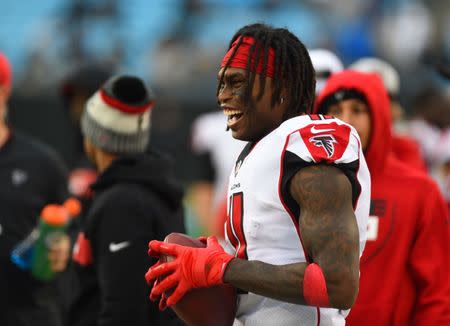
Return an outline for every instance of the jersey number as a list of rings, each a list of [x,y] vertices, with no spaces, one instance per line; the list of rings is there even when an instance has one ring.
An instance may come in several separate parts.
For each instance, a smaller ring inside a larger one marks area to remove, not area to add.
[[[243,208],[244,210],[243,201],[243,193],[239,192],[234,194],[230,197],[226,228],[227,236],[230,241],[234,247],[236,251],[236,257],[243,259],[247,259],[248,258],[246,249],[247,245],[243,228]]]

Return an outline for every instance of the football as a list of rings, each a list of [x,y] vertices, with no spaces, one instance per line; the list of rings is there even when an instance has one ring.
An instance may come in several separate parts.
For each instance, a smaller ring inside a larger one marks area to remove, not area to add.
[[[172,308],[181,320],[182,319],[188,326],[229,326],[233,325],[237,304],[237,297],[235,288],[229,285],[222,285],[209,288],[205,288],[195,289],[189,292],[176,304]],[[179,233],[171,233],[166,237],[164,241],[190,247],[205,247],[206,244],[195,238]],[[167,257],[160,257],[160,261],[166,261],[172,258]]]

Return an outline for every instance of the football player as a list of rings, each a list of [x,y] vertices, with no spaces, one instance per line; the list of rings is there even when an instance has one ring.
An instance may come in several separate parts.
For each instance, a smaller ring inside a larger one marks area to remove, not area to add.
[[[171,262],[154,265],[145,276],[152,286],[151,299],[155,300],[161,297],[162,307],[174,305],[191,289],[228,283],[240,290],[235,325],[318,325],[343,325],[346,312],[357,297],[359,278],[359,258],[365,245],[370,195],[370,178],[357,133],[351,126],[329,116],[310,115],[315,95],[314,71],[308,52],[302,42],[285,28],[274,28],[260,23],[242,27],[232,38],[219,70],[217,97],[220,108],[227,117],[227,126],[231,129],[233,137],[248,142],[239,156],[230,175],[228,192],[229,212],[225,227],[225,234],[229,248],[223,249],[214,237],[208,238],[206,248],[192,248],[156,241],[150,241],[150,254],[155,256],[168,255],[176,257]],[[175,289],[167,299],[164,292]],[[164,280],[154,283],[160,276],[165,276]]]

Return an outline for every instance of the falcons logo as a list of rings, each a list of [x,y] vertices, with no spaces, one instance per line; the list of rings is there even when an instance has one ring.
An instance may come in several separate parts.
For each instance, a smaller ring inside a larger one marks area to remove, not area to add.
[[[327,158],[329,158],[333,156],[334,152],[334,147],[333,143],[338,143],[332,135],[327,134],[325,135],[320,135],[309,138],[309,141],[315,145],[317,147],[323,147],[327,154]]]

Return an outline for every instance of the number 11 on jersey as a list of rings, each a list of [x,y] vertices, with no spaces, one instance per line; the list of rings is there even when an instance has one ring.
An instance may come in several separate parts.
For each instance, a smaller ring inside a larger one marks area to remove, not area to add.
[[[247,249],[246,241],[243,227],[244,197],[242,192],[233,193],[231,197],[230,195],[226,226],[226,230],[227,236],[229,240],[234,247],[236,251],[236,258],[246,259],[248,258],[246,249]]]

